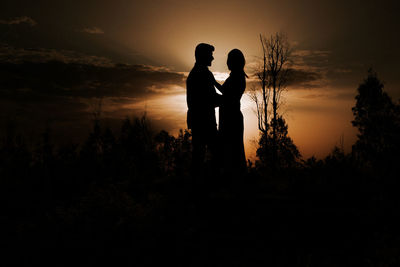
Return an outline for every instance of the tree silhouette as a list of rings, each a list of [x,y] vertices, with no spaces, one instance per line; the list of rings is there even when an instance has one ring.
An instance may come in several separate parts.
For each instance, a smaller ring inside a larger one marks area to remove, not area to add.
[[[181,128],[177,137],[172,136],[167,132],[163,130],[158,133],[155,137],[155,141],[157,144],[157,149],[162,170],[166,173],[170,175],[174,175],[181,176],[189,170],[191,159],[191,133],[187,130],[183,131]]]
[[[261,87],[252,91],[251,96],[256,105],[256,110],[258,121],[258,127],[261,134],[259,142],[260,146],[257,153],[264,164],[270,164],[273,169],[292,164],[296,159],[300,158],[300,154],[293,142],[287,134],[287,125],[283,118],[278,112],[280,104],[280,97],[288,82],[291,73],[290,64],[290,58],[291,52],[287,36],[283,33],[276,33],[268,38],[264,36],[260,35],[260,40],[263,50],[263,60],[261,69],[257,74]]]
[[[367,78],[363,81],[358,88],[358,95],[355,97],[356,103],[352,110],[354,115],[353,126],[357,127],[359,132],[357,141],[353,147],[353,152],[358,159],[364,163],[374,166],[393,161],[394,158],[398,158],[398,150],[400,146],[398,135],[400,131],[400,119],[399,106],[393,103],[390,97],[383,91],[384,85],[378,78],[376,73],[370,68]]]

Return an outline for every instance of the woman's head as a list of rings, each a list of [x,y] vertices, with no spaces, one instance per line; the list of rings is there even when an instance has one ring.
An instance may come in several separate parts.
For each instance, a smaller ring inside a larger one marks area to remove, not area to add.
[[[228,54],[227,64],[230,71],[244,71],[245,61],[245,59],[243,53],[238,49],[232,49]]]

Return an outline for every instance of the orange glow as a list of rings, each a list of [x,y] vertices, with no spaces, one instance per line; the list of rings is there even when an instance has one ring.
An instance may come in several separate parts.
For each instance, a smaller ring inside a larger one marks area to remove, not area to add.
[[[310,98],[310,90],[289,90],[283,93],[285,105],[281,109],[289,126],[289,134],[299,149],[304,159],[315,155],[318,158],[322,158],[329,154],[335,145],[341,145],[340,140],[343,135],[344,139],[344,147],[347,152],[351,150],[351,145],[355,142],[356,136],[356,130],[351,124],[352,117],[351,108],[354,103],[348,100],[335,99],[326,93],[327,89],[325,88],[311,91],[315,95],[316,91],[326,92],[319,97]],[[174,135],[178,133],[180,129],[186,129],[186,102],[185,89],[181,87],[176,90],[181,92],[177,94],[162,95],[142,101],[136,101],[132,100],[132,103],[123,105],[121,109],[128,110],[132,110],[132,114],[137,114],[137,110],[146,111],[147,115],[158,125],[160,125]],[[256,155],[257,141],[259,137],[259,132],[257,126],[257,118],[254,112],[255,105],[247,94],[242,97],[242,112],[244,116],[245,131],[244,136],[247,158],[253,161],[256,159]],[[228,74],[220,73],[215,76],[220,78]],[[218,109],[216,109],[216,114],[218,117]]]

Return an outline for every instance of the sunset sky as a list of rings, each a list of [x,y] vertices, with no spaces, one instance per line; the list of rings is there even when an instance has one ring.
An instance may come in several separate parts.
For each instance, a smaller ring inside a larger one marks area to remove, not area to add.
[[[283,93],[284,104],[281,109],[289,125],[289,133],[305,158],[314,155],[319,158],[326,156],[343,135],[345,148],[349,151],[356,138],[356,131],[351,124],[356,89],[366,76],[368,68],[372,67],[385,83],[385,89],[396,102],[400,98],[399,43],[400,1],[346,0],[298,0],[199,1],[159,0],[136,1],[120,0],[52,1],[3,0],[0,4],[0,120],[2,129],[8,119],[14,119],[22,125],[27,132],[41,131],[47,127],[54,129],[54,134],[67,138],[82,132],[87,133],[94,107],[98,99],[102,99],[102,117],[106,123],[116,126],[125,116],[141,115],[145,110],[152,121],[155,129],[164,129],[175,135],[186,124],[185,79],[194,63],[194,48],[200,41],[215,45],[213,66],[209,68],[221,82],[227,77],[226,56],[231,49],[238,48],[244,53],[247,61],[246,70],[250,77],[248,87],[253,79],[252,74],[261,56],[259,33],[268,36],[278,31],[286,32],[293,50],[293,62],[303,75]],[[254,141],[258,136],[252,102],[245,95],[242,100],[242,110],[245,116],[246,154],[254,160]]]

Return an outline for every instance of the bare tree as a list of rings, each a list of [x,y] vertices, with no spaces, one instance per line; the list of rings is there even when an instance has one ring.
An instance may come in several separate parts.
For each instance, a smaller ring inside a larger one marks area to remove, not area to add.
[[[259,71],[257,71],[257,76],[260,82],[261,89],[257,90],[252,90],[251,97],[256,104],[256,111],[258,119],[258,126],[260,131],[264,132],[268,129],[269,121],[268,115],[272,112],[273,120],[277,119],[281,93],[286,87],[290,74],[291,69],[290,68],[291,62],[290,58],[291,52],[286,34],[280,32],[272,35],[268,38],[260,34],[260,41],[263,51],[262,58],[262,64]],[[269,104],[271,101],[272,107],[270,113]]]
[[[263,50],[263,62],[261,67],[256,73],[259,80],[261,88],[253,87],[250,94],[251,99],[255,102],[256,106],[256,113],[258,120],[258,128],[262,133],[266,133],[268,129],[269,125],[268,120],[268,112],[269,112],[268,108],[270,93],[271,92],[267,86],[268,82],[267,81],[267,58],[266,60],[267,54],[263,40],[265,39],[260,33],[260,40]]]
[[[260,34],[260,40],[263,51],[262,58],[263,56],[262,64],[257,74],[261,87],[259,90],[254,90],[250,95],[256,106],[256,112],[258,120],[258,127],[262,134],[265,135],[271,130],[272,144],[272,164],[275,165],[277,150],[277,132],[279,115],[278,111],[280,104],[280,99],[282,91],[286,88],[291,70],[290,67],[291,64],[290,57],[291,52],[289,43],[286,34],[280,32],[272,35],[268,38]]]

